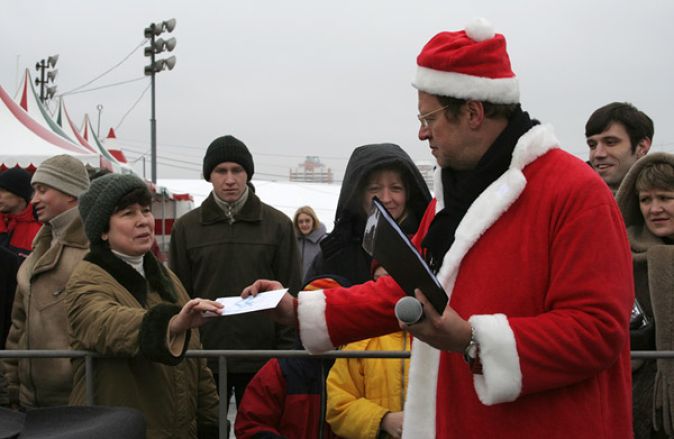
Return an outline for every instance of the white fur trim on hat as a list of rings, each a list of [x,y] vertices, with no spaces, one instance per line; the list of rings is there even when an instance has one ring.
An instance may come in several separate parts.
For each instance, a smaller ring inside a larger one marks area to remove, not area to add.
[[[297,308],[301,340],[304,346],[310,353],[319,353],[334,349],[328,333],[325,311],[326,307],[325,296],[323,290],[316,290],[314,291],[303,291],[298,294],[299,307]]]
[[[491,23],[484,18],[480,17],[475,19],[470,23],[466,26],[465,31],[468,36],[474,41],[479,42],[487,40],[495,36],[495,31]]]
[[[522,374],[519,363],[519,359],[514,334],[506,316],[502,314],[492,315],[474,315],[469,320],[475,331],[475,337],[480,349],[479,354],[483,371],[482,375],[474,374],[474,384],[478,397],[483,404],[490,405],[513,401],[520,395],[522,388]]]
[[[412,84],[416,89],[430,94],[465,99],[479,100],[494,103],[509,104],[519,103],[519,85],[516,77],[495,79],[468,75],[459,73],[435,70],[426,67],[418,66],[415,78]]]

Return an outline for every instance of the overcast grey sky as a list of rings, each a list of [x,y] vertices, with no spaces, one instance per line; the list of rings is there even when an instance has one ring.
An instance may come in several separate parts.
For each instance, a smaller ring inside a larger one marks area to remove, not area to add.
[[[553,124],[564,149],[585,158],[584,123],[593,110],[611,101],[630,101],[651,116],[655,123],[654,150],[674,152],[674,52],[671,48],[674,2],[670,0],[618,1],[598,0],[533,1],[343,0],[328,2],[316,0],[179,1],[3,0],[0,18],[0,84],[13,95],[25,67],[34,72],[35,62],[58,52],[58,92],[66,92],[90,81],[132,53],[128,60],[85,90],[142,77],[147,60],[142,53],[143,29],[152,22],[176,17],[177,65],[173,71],[164,71],[156,76],[159,178],[199,178],[203,153],[213,137],[231,133],[245,142],[255,156],[256,179],[282,179],[307,155],[317,155],[340,176],[353,147],[368,143],[391,142],[400,144],[415,160],[432,160],[427,145],[418,140],[416,91],[409,85],[415,71],[415,58],[424,43],[438,31],[462,29],[475,16],[485,16],[507,40],[513,68],[519,77],[523,107],[534,117]],[[149,84],[149,77],[127,84],[64,97],[71,115],[78,124],[87,112],[96,126],[98,104],[102,104],[101,134],[118,125]],[[150,151],[150,94],[149,89],[116,132],[130,160]]]

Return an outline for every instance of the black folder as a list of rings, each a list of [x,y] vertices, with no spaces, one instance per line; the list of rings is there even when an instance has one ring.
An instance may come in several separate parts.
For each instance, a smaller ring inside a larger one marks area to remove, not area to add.
[[[417,287],[423,292],[438,313],[442,314],[447,304],[448,298],[439,281],[412,243],[377,197],[374,197],[366,225],[362,245],[365,251],[380,263],[407,294],[414,297],[414,291]]]

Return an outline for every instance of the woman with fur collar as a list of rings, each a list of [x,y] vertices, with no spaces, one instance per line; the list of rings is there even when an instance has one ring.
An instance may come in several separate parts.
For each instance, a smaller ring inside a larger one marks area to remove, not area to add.
[[[617,200],[625,221],[633,257],[635,289],[636,298],[649,320],[655,322],[655,331],[635,329],[631,331],[632,350],[674,350],[674,326],[671,322],[671,317],[674,312],[674,245],[674,155],[663,153],[653,153],[639,160],[632,167],[619,188]],[[633,362],[633,398],[635,438],[666,438],[674,436],[674,362],[664,359]]]
[[[154,218],[151,212],[151,195],[143,181],[132,175],[110,174],[94,180],[89,191],[81,195],[79,208],[86,233],[91,243],[91,251],[74,271],[67,286],[66,299],[73,349],[96,351],[106,357],[97,360],[94,370],[94,405],[132,407],[141,410],[147,420],[147,438],[197,438],[217,434],[217,413],[218,399],[212,375],[203,359],[183,359],[186,349],[200,349],[198,332],[190,330],[205,323],[204,311],[219,312],[221,305],[205,299],[190,299],[177,277],[156,260],[150,251],[154,242]],[[74,364],[74,388],[69,401],[74,405],[85,405],[84,359],[75,359]]]

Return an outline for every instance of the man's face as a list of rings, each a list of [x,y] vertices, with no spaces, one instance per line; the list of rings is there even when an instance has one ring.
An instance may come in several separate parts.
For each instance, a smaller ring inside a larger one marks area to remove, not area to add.
[[[7,189],[0,188],[0,213],[9,214],[17,214],[24,210],[26,206],[26,201],[22,198],[13,193],[6,190]]]
[[[641,142],[633,153],[631,143],[628,133],[622,124],[618,122],[612,122],[605,131],[587,138],[587,144],[589,148],[589,159],[592,166],[598,173],[603,180],[613,189],[617,189],[626,174],[637,159],[648,151]]]
[[[425,120],[425,127],[423,121],[419,131],[419,140],[428,140],[431,151],[440,167],[447,167],[457,170],[473,169],[479,161],[481,154],[476,148],[471,148],[471,141],[470,130],[467,124],[467,116],[463,110],[454,119],[443,111],[433,112],[443,107],[435,96],[420,91],[418,95],[419,109],[419,116]]]
[[[247,181],[247,174],[243,167],[237,163],[233,162],[222,162],[213,169],[210,175],[210,181],[213,187],[215,194],[223,201],[231,203],[240,199],[245,190]]]
[[[77,206],[77,199],[58,190],[46,185],[39,183],[33,184],[34,190],[34,194],[31,201],[35,208],[38,219],[41,223],[47,223],[65,211]]]

